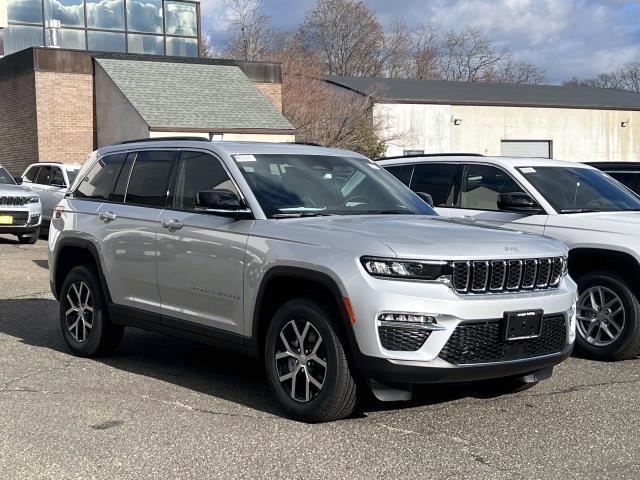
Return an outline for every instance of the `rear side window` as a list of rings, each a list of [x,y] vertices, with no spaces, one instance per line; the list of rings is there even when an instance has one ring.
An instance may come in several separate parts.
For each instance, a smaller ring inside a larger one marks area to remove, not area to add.
[[[395,166],[385,167],[386,169],[407,186],[410,184],[411,179],[413,172],[413,165],[401,165]]]
[[[459,188],[459,173],[460,167],[455,164],[426,163],[416,165],[411,182],[411,189],[415,192],[422,192],[432,195],[435,207],[456,207]]]
[[[52,169],[50,181],[50,185],[57,186],[66,186],[66,185],[63,174],[62,169],[57,167],[52,167]]]
[[[125,154],[115,154],[105,156],[100,158],[83,179],[74,193],[75,198],[102,200],[110,200],[110,196],[113,191],[123,164],[125,159]]]
[[[24,176],[25,179],[33,183],[36,179],[38,174],[41,167],[39,166],[32,166],[32,167],[28,169]]]
[[[172,151],[140,151],[137,155],[131,174],[128,185],[125,201],[126,204],[155,207],[164,207],[166,204],[167,192],[172,169],[176,153]]]
[[[42,166],[36,178],[35,183],[43,185],[49,185],[50,183],[51,176],[52,172],[52,167],[50,166]]]

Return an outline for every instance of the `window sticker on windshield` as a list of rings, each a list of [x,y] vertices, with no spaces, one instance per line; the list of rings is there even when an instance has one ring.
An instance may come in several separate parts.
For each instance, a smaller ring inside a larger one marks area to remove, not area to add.
[[[524,167],[526,168],[521,168],[520,170],[523,174],[536,173],[536,171],[534,168],[528,167]]]
[[[368,163],[367,165],[374,169],[378,169],[379,171],[380,167],[377,165],[372,163]]]
[[[235,155],[234,157],[237,162],[255,162],[257,161],[254,155],[249,155],[243,154],[245,155]]]

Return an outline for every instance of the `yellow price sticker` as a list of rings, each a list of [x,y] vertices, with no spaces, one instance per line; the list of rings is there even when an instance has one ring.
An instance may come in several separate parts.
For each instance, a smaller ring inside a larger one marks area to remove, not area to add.
[[[0,225],[9,225],[13,224],[13,216],[7,215],[0,215]]]

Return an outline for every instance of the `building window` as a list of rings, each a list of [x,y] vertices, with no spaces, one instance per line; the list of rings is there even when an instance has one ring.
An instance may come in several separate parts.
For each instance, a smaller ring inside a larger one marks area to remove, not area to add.
[[[9,22],[14,22],[38,24],[42,24],[42,0],[8,0],[8,18]]]
[[[91,51],[119,52],[126,53],[126,42],[124,33],[88,31],[87,33],[88,39],[88,49]]]
[[[198,57],[198,41],[194,38],[167,37],[167,50],[166,54],[170,56],[193,57]]]
[[[75,27],[84,27],[85,19],[84,4],[84,0],[45,0],[45,14],[46,20],[59,20],[62,26]]]
[[[67,29],[60,29],[58,33],[58,46],[67,49],[86,50],[85,30]]]
[[[162,0],[127,0],[127,12],[128,30],[145,33],[163,33],[162,4]]]
[[[87,27],[94,28],[125,31],[124,0],[86,0],[87,16]]]
[[[501,155],[505,156],[516,157],[545,158],[552,158],[552,141],[548,140],[502,140],[501,145]]]
[[[18,25],[9,25],[9,27],[5,29],[5,51],[7,54],[35,46],[39,46],[43,44],[43,36],[44,32],[42,27]]]
[[[164,37],[152,35],[128,34],[128,43],[129,53],[157,55],[164,55]]]
[[[197,16],[196,5],[193,3],[188,3],[177,1],[165,1],[166,34],[195,37],[197,36]]]

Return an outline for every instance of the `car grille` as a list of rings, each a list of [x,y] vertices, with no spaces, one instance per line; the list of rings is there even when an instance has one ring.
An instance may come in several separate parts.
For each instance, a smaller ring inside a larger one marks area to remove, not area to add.
[[[562,277],[563,263],[562,257],[543,258],[518,260],[462,261],[452,262],[452,280],[454,289],[459,293],[466,294],[506,293],[538,289],[557,288]]]
[[[0,196],[0,206],[22,206],[28,203],[28,197],[24,196]]]
[[[431,332],[423,328],[400,327],[384,326],[379,326],[378,330],[381,343],[386,350],[397,351],[417,351],[422,347],[429,336]]]
[[[22,211],[8,211],[0,210],[0,215],[5,216],[3,215],[13,216],[13,221],[12,225],[16,226],[27,225],[29,218],[28,212]]]
[[[491,320],[484,322],[460,323],[440,353],[440,358],[454,364],[468,364],[487,363],[523,359],[557,353],[561,352],[565,348],[567,332],[565,314],[547,315],[543,318],[541,334],[538,338],[509,341],[504,340],[504,320]]]

